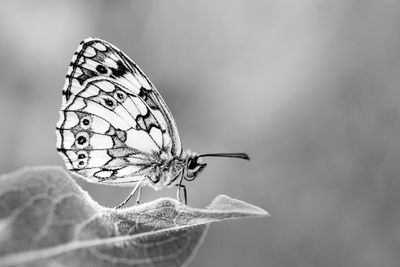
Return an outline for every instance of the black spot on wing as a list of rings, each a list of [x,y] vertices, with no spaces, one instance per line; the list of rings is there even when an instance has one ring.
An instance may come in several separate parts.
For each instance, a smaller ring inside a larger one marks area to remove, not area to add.
[[[97,65],[96,68],[97,72],[99,72],[101,74],[107,74],[107,70],[106,67],[105,67],[102,65]]]
[[[142,116],[139,115],[136,119],[136,130],[146,130],[146,125]]]
[[[76,77],[76,78],[80,84],[81,85],[88,79],[93,77],[98,76],[97,73],[91,70],[81,67],[82,72],[83,72],[80,76]]]
[[[68,101],[72,94],[71,89],[70,88],[66,89],[68,90],[62,91],[62,95],[64,95],[67,101]]]
[[[80,145],[82,145],[86,143],[87,139],[83,136],[79,136],[77,139],[77,143]]]
[[[141,89],[138,95],[147,105],[149,107],[154,110],[158,110],[159,108],[150,96],[148,91],[141,88]]]
[[[151,113],[148,113],[144,115],[138,115],[136,119],[137,124],[136,126],[136,130],[143,130],[147,132],[150,132],[151,128],[154,127],[158,128],[159,129],[161,128],[159,124]]]
[[[129,72],[129,69],[124,65],[122,61],[118,60],[117,62],[116,60],[117,68],[111,68],[112,72],[112,74],[116,77],[121,77],[125,75],[125,74]]]

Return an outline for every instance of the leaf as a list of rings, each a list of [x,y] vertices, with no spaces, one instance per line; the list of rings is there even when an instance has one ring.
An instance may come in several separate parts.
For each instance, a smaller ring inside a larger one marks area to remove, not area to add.
[[[268,216],[267,212],[253,205],[221,195],[215,198],[206,209],[197,209],[188,207],[173,199],[165,198],[126,209],[118,210],[103,207],[90,198],[65,171],[56,167],[38,167],[22,170],[0,177],[0,266],[111,266],[185,266],[193,256],[205,236],[209,223],[234,218]]]

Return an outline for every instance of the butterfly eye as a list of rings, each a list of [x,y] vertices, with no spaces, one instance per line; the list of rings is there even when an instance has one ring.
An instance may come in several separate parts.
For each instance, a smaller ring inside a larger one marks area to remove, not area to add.
[[[85,129],[85,130],[90,128],[92,121],[92,120],[91,116],[85,116],[84,118],[83,116],[80,122],[80,126],[84,129]]]
[[[96,71],[101,74],[107,74],[108,72],[107,68],[105,66],[101,65],[97,65],[96,67]]]
[[[204,163],[198,162],[198,158],[199,159],[197,156],[193,156],[189,158],[188,159],[186,169],[187,171],[185,172],[184,179],[188,181],[192,181],[195,179],[199,172],[200,172],[205,168],[206,164]]]
[[[197,162],[197,158],[193,158],[195,159],[189,159],[187,166],[189,170],[193,170],[198,166]]]
[[[84,148],[88,146],[89,142],[89,137],[88,133],[84,132],[81,132],[76,135],[76,137],[75,144],[77,148]]]

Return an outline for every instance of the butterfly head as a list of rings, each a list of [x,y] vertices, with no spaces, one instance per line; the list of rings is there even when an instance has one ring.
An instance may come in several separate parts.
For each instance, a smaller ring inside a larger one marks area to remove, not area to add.
[[[201,158],[204,157],[222,157],[239,158],[248,160],[250,159],[248,155],[244,153],[213,153],[211,154],[200,154],[202,155],[194,154],[189,154],[186,159],[185,168],[185,174],[184,176],[185,180],[189,181],[193,181],[201,171],[205,168],[207,164],[206,163],[202,163]]]
[[[193,181],[201,171],[205,168],[207,164],[206,163],[202,163],[200,158],[199,155],[195,154],[191,154],[186,158],[185,167],[185,174],[184,176],[185,180],[189,181]]]

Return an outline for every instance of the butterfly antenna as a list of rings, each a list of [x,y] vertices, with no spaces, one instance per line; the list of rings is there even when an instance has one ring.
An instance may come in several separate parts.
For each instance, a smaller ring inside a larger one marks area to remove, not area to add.
[[[238,158],[248,160],[250,160],[250,157],[245,153],[212,153],[208,154],[203,154],[196,156],[199,157],[221,157]]]

